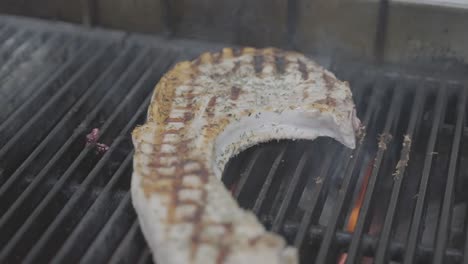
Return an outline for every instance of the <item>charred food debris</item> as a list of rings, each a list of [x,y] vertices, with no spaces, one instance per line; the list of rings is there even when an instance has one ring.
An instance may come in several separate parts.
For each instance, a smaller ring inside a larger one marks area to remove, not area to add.
[[[95,148],[97,153],[105,153],[109,148],[109,146],[103,143],[98,142],[98,141],[100,134],[100,130],[97,128],[93,128],[90,133],[86,135],[86,146],[94,146]]]

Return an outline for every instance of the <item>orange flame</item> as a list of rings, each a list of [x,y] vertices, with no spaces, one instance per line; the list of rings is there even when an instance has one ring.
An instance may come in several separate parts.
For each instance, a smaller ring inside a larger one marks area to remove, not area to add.
[[[355,229],[359,215],[364,199],[368,184],[370,177],[372,173],[374,162],[374,160],[371,160],[368,165],[367,168],[363,182],[361,186],[361,189],[358,196],[355,204],[352,210],[347,224],[346,229],[349,232],[353,232]],[[343,264],[345,263],[347,258],[347,253],[342,253],[338,261],[338,264]]]

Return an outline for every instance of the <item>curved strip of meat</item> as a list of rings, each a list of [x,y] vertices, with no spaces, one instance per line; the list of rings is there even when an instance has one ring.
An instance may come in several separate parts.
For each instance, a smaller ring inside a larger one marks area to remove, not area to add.
[[[253,214],[240,208],[220,180],[223,169],[229,159],[248,147],[263,142],[280,139],[314,139],[320,136],[332,137],[351,148],[355,146],[355,133],[359,125],[348,84],[337,80],[334,75],[301,54],[269,48],[265,49],[246,48],[239,50],[227,48],[217,53],[205,53],[192,62],[181,62],[163,77],[156,87],[148,112],[148,118],[146,124],[133,130],[133,141],[135,146],[134,167],[131,190],[133,202],[145,237],[158,264],[206,263],[243,263],[270,264],[297,263],[297,251],[286,244],[282,237],[266,231]]]

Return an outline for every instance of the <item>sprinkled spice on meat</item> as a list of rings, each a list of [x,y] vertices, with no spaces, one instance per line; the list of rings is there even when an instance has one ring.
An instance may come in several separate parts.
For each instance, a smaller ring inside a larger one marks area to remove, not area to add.
[[[260,264],[286,264],[298,263],[296,248],[288,246],[282,236],[266,231],[254,214],[241,209],[231,195],[232,190],[227,190],[220,179],[224,167],[230,158],[248,147],[264,142],[283,139],[305,139],[312,140],[320,136],[332,137],[351,148],[355,147],[356,131],[360,128],[349,86],[302,54],[270,48],[263,49],[245,48],[238,50],[228,48],[216,53],[205,53],[192,62],[185,61],[178,64],[163,77],[157,85],[150,105],[146,124],[135,129],[132,135],[135,148],[132,182],[132,198],[143,233],[153,253],[153,257],[158,264],[180,264],[185,263],[216,264],[253,263]]]

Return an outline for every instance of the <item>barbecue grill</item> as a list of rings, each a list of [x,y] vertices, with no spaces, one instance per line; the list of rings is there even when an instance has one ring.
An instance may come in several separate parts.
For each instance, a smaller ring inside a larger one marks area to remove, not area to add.
[[[361,51],[352,47],[336,56],[318,52],[312,56],[342,79],[350,82],[358,114],[367,129],[360,134],[356,149],[351,151],[329,137],[310,141],[283,141],[267,143],[250,148],[231,160],[224,172],[223,181],[243,208],[252,210],[267,228],[284,236],[289,243],[300,249],[301,263],[468,263],[468,148],[466,67],[463,52],[451,53],[448,58],[420,56],[425,64],[409,63],[385,45],[385,34],[378,30],[373,58],[354,59]],[[0,22],[0,263],[53,263],[74,262],[87,263],[152,263],[151,255],[142,236],[129,194],[133,149],[130,134],[134,127],[143,123],[153,87],[167,70],[178,61],[193,58],[203,51],[220,49],[226,45],[213,42],[137,34],[3,15]],[[384,0],[382,5],[375,5],[378,16],[375,25],[380,30],[389,29],[386,21],[388,2]],[[87,135],[95,128],[99,129],[99,142],[109,148],[103,151],[87,141]],[[288,19],[287,32],[296,20]],[[296,7],[300,1],[290,1],[289,7]],[[89,23],[92,12],[86,12],[85,20]],[[452,39],[450,45],[459,43]]]

